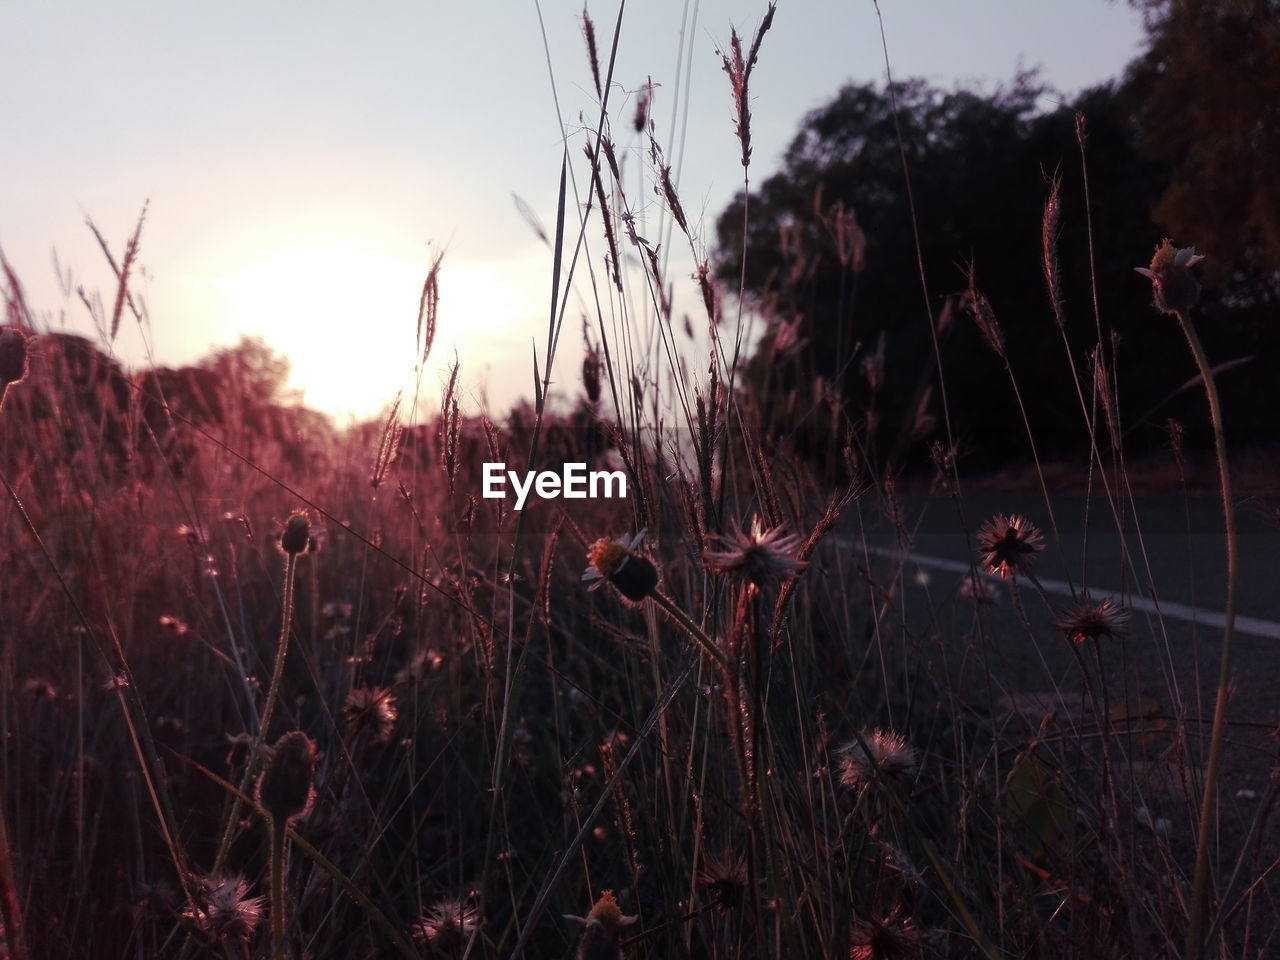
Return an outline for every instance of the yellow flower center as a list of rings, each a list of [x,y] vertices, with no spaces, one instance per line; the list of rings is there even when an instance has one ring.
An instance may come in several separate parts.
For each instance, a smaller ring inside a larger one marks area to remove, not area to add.
[[[622,917],[621,911],[617,904],[611,891],[604,891],[590,912],[589,918],[597,920],[601,923],[616,926],[620,924]]]
[[[1167,237],[1157,249],[1150,264],[1150,270],[1156,274],[1174,267],[1177,251]]]
[[[588,550],[588,560],[604,578],[609,578],[614,574],[628,555],[626,548],[619,542],[606,538],[601,538],[594,542]]]

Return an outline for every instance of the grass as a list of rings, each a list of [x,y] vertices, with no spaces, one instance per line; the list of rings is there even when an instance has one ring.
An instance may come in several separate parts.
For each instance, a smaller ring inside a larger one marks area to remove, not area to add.
[[[1104,362],[1084,363],[1062,338],[1092,450],[1082,464],[1033,465],[1044,515],[975,515],[940,383],[887,456],[866,440],[884,426],[833,394],[783,407],[744,368],[753,339],[742,290],[719,290],[652,128],[641,121],[626,147],[613,140],[612,67],[586,18],[591,68],[602,105],[581,166],[565,156],[544,353],[535,366],[536,402],[499,423],[459,413],[453,370],[436,423],[401,425],[398,400],[382,424],[300,439],[227,383],[213,423],[142,378],[121,393],[102,361],[76,361],[52,335],[37,336],[16,277],[6,268],[10,323],[0,335],[0,465],[3,806],[0,822],[0,915],[8,957],[618,957],[1262,957],[1277,948],[1274,709],[1245,689],[1232,708],[1229,639],[1125,608],[1126,595],[1161,592],[1114,414],[1115,385]],[[610,458],[628,474],[627,501],[537,502],[521,513],[477,495],[482,460],[541,467]],[[583,397],[555,405],[552,374],[566,312],[591,302]],[[766,54],[771,13],[746,44],[734,33],[725,64],[750,188],[750,71]],[[928,581],[912,558],[941,525],[970,558],[969,574]],[[1083,489],[1085,523],[1059,528],[1046,478],[1066,469]],[[682,245],[693,268],[684,295],[704,308],[697,335],[676,320],[670,251]],[[830,213],[832,254],[853,280],[864,265],[843,207]],[[426,359],[443,277],[437,257],[424,285],[417,340]],[[997,352],[1001,329],[972,277],[962,301]],[[849,346],[869,384],[922,376]],[[624,182],[619,156],[639,162],[661,205],[648,213]],[[123,257],[107,341],[124,315],[141,220]],[[1046,209],[1045,281],[1054,288],[1057,186]],[[1256,795],[1250,806],[1227,802],[1218,780],[1233,777]],[[1221,486],[1231,516],[1222,422],[1214,406]],[[897,464],[925,450],[934,472],[901,477]],[[1072,601],[1041,588],[1048,569],[1069,581]],[[782,323],[771,321],[762,341],[783,356]],[[1095,584],[1104,556],[1125,582]],[[1210,709],[1200,670],[1222,678]],[[1195,349],[1191,303],[1179,315]]]

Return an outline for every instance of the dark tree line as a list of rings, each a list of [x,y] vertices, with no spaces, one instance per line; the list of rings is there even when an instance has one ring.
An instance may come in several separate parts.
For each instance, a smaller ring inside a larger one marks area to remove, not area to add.
[[[1274,175],[1280,156],[1280,17],[1265,15],[1276,3],[1148,4],[1149,50],[1117,81],[1062,103],[1025,74],[992,94],[938,90],[914,80],[896,86],[852,85],[805,118],[778,171],[750,196],[746,238],[746,291],[771,321],[749,378],[767,408],[810,411],[798,442],[827,443],[843,422],[857,424],[871,456],[900,463],[923,458],[927,439],[944,439],[928,316],[938,332],[950,414],[961,451],[979,469],[1025,459],[1030,451],[1004,365],[963,308],[971,277],[994,313],[1042,455],[1077,453],[1088,443],[1073,373],[1091,411],[1095,350],[1117,392],[1117,424],[1128,450],[1141,451],[1163,443],[1169,418],[1184,421],[1191,444],[1207,437],[1202,395],[1178,390],[1196,372],[1176,329],[1152,309],[1150,285],[1134,273],[1165,235],[1210,256],[1197,322],[1214,363],[1249,357],[1220,378],[1233,445],[1280,440],[1275,382],[1280,354],[1280,201]],[[736,287],[742,264],[743,196],[738,197],[717,223],[721,278]],[[1053,256],[1070,359],[1046,287],[1042,216],[1054,179],[1060,180]],[[914,224],[903,170],[905,157],[914,205]]]

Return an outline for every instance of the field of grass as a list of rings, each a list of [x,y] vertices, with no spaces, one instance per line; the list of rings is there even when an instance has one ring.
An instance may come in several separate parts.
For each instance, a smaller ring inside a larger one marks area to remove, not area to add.
[[[647,226],[622,180],[605,112],[587,138],[591,204],[566,201],[551,252],[555,283],[535,405],[503,421],[460,416],[450,380],[436,421],[402,427],[399,415],[339,434],[316,426],[275,429],[233,384],[223,384],[218,422],[195,422],[139,376],[122,398],[37,330],[11,271],[0,351],[0,721],[3,725],[0,909],[5,957],[618,958],[1260,958],[1280,953],[1277,895],[1275,645],[1239,636],[1227,713],[1216,714],[1231,632],[1129,607],[1150,595],[1226,613],[1243,612],[1274,619],[1275,505],[1257,497],[1228,552],[1215,460],[1208,494],[1138,495],[1102,410],[1112,387],[1101,366],[1064,354],[1078,381],[1094,452],[1069,465],[1073,493],[994,490],[965,475],[939,382],[936,408],[905,431],[925,470],[907,479],[867,441],[868,425],[828,384],[829,442],[822,456],[793,442],[809,411],[766,403],[742,370],[753,344],[688,225],[651,127],[636,132],[648,182],[663,204]],[[554,469],[578,460],[626,472],[626,500],[533,500],[525,511],[479,496],[481,462]],[[571,283],[594,298],[580,397],[554,359]],[[768,21],[725,56],[731,86],[748,179],[750,65],[766,54]],[[1192,275],[1185,259],[1153,268],[1171,338],[1196,312],[1176,297]],[[700,265],[686,280],[643,238],[664,235]],[[424,287],[420,347],[430,352],[439,262]],[[686,330],[667,293],[672,282],[706,312]],[[1000,332],[973,288],[964,301],[997,350]],[[114,321],[128,316],[126,255]],[[917,374],[880,368],[866,355],[867,379]]]

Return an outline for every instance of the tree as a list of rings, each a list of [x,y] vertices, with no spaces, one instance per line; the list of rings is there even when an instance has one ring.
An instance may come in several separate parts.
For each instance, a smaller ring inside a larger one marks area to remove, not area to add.
[[[1131,0],[1145,15],[1149,39],[1148,51],[1130,65],[1124,91],[1131,104],[1137,139],[1146,154],[1166,157],[1172,175],[1155,209],[1156,217],[1181,244],[1193,243],[1209,254],[1208,277],[1221,283],[1231,279],[1241,297],[1275,299],[1280,288],[1280,182],[1275,175],[1280,159],[1280,2],[1274,0]]]
[[[979,467],[1027,456],[1025,431],[1003,368],[978,331],[956,310],[970,264],[1000,324],[1013,368],[1024,378],[1023,391],[1042,454],[1081,448],[1085,434],[1079,408],[1062,401],[1075,395],[1071,368],[1090,370],[1085,356],[1098,341],[1075,108],[1086,117],[1100,316],[1120,333],[1131,361],[1150,345],[1149,291],[1132,282],[1132,267],[1146,259],[1158,231],[1147,214],[1168,177],[1164,167],[1138,156],[1126,131],[1123,110],[1111,86],[1088,92],[1076,104],[1041,113],[1042,91],[1032,75],[1021,75],[1012,86],[986,96],[967,90],[944,92],[913,80],[889,90],[869,85],[847,86],[826,106],[807,116],[785,156],[783,171],[765,181],[747,206],[746,291],[771,319],[771,331],[756,359],[754,377],[771,405],[817,375],[837,387],[845,413],[865,425],[867,447],[884,458],[897,458],[941,418],[926,305],[940,335],[949,406],[959,440]],[[1059,255],[1072,360],[1066,361],[1043,280],[1042,209],[1055,171],[1062,175]],[[740,194],[718,222],[720,277],[735,286],[743,262],[743,198]],[[1147,410],[1172,388],[1145,377],[1122,381],[1126,409]],[[922,292],[912,217],[898,144],[898,129],[910,175],[926,292]],[[840,235],[852,233],[850,211],[856,211],[858,257],[840,255]],[[779,337],[791,343],[807,340],[807,349],[778,349]]]
[[[285,390],[290,374],[289,360],[269,347],[261,337],[242,335],[236,346],[218,349],[202,360],[198,366],[214,373],[219,381],[236,395],[253,404],[263,405],[288,402],[296,398],[287,396]]]

